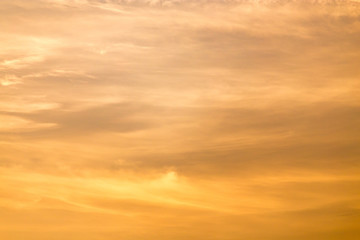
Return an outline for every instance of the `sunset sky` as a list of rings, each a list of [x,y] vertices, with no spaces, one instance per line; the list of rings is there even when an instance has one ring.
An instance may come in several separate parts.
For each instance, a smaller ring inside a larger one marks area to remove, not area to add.
[[[0,0],[0,240],[356,240],[360,239],[360,0],[50,0]]]

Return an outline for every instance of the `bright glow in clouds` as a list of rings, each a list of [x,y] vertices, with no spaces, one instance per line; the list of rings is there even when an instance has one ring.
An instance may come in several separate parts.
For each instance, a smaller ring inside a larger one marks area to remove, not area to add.
[[[360,6],[358,1],[236,0],[224,1],[186,0],[113,0],[1,0],[0,5],[0,141],[0,240],[146,240],[151,239],[174,240],[194,239],[201,240],[356,240],[360,235],[360,25]]]

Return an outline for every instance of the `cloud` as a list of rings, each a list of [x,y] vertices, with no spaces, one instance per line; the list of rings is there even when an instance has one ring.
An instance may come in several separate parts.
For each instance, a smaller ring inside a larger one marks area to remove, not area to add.
[[[22,83],[21,79],[20,79],[14,75],[6,75],[1,79],[0,80],[0,85],[5,86],[9,86],[13,85],[20,84]]]
[[[4,239],[152,239],[275,239],[353,239],[358,233],[359,157],[359,55],[359,5],[353,1],[175,1],[105,1],[49,0],[29,1],[14,0],[0,2],[1,39],[0,80],[0,212],[6,217],[0,220],[0,237]]]
[[[3,115],[0,115],[0,122],[1,120],[0,128],[0,132],[15,132],[30,131],[34,131],[40,129],[47,128],[51,128],[56,126],[56,124],[48,123],[39,123],[28,121],[24,119],[16,117]]]

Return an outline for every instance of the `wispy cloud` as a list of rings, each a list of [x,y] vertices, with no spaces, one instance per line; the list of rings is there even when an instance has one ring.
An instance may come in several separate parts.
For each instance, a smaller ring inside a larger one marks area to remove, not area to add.
[[[41,0],[35,1],[5,0],[0,3],[1,38],[0,81],[0,211],[6,217],[0,219],[0,239],[19,239],[162,239],[167,240],[200,239],[295,239],[345,239],[352,240],[359,235],[359,117],[360,89],[359,4],[355,1],[333,1],[231,0],[227,1],[145,0]]]

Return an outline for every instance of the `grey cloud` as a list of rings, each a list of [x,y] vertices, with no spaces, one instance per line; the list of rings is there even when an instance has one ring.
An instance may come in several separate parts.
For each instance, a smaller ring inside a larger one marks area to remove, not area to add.
[[[151,128],[157,125],[156,121],[151,121],[155,115],[161,112],[154,107],[140,104],[125,103],[123,104],[111,104],[75,111],[64,109],[55,109],[26,114],[16,113],[7,113],[25,118],[36,122],[49,123],[53,123],[57,124],[57,128],[45,131],[67,134],[89,134],[92,132],[104,131],[127,132]]]
[[[359,153],[359,140],[358,136],[359,128],[359,108],[337,105],[332,106],[333,102],[311,106],[302,106],[294,105],[295,108],[262,110],[236,108],[218,109],[213,109],[201,117],[195,128],[185,129],[183,133],[192,136],[183,141],[182,146],[187,147],[193,146],[195,150],[185,150],[171,154],[148,153],[144,155],[132,156],[130,160],[140,166],[152,168],[165,168],[174,167],[184,174],[196,175],[221,174],[227,175],[246,174],[260,174],[266,171],[286,171],[290,169],[304,169],[318,171],[331,171],[335,169],[342,171],[347,171],[353,167],[355,172],[360,167],[356,157]]]

